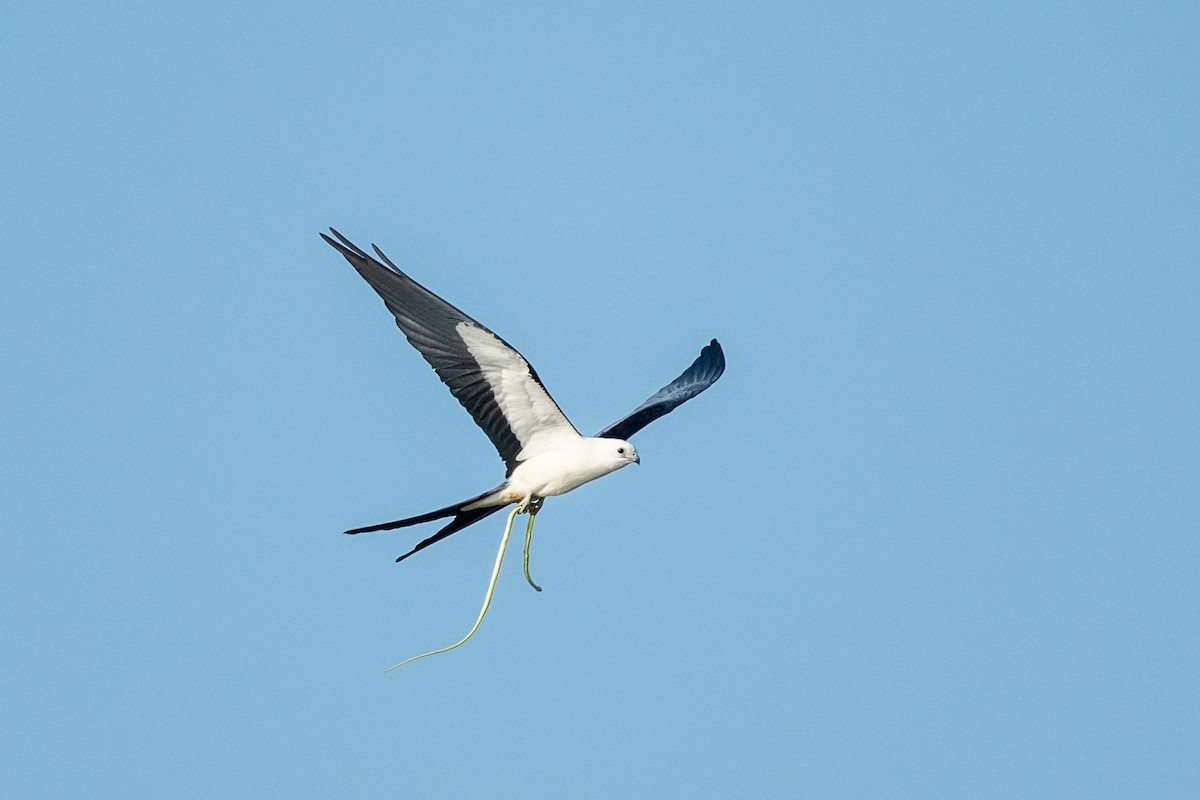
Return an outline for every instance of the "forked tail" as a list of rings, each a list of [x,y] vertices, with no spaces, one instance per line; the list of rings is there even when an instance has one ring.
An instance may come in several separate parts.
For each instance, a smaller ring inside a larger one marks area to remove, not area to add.
[[[348,535],[396,529],[453,516],[452,520],[435,534],[422,541],[411,550],[395,559],[399,562],[419,551],[479,521],[501,509],[502,505],[467,510],[463,510],[464,506],[471,505],[496,493],[502,486],[477,496],[444,508],[409,518],[345,531]]]

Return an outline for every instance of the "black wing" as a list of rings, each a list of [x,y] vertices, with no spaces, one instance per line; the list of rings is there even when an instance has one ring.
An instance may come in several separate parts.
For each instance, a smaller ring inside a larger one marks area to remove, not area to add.
[[[331,228],[336,240],[322,233],[324,240],[337,249],[381,297],[410,343],[417,349],[492,442],[511,473],[523,449],[530,448],[529,456],[545,442],[563,434],[579,436],[550,396],[533,369],[517,351],[483,325],[403,274],[377,247],[372,246],[384,265]]]
[[[627,416],[605,428],[596,435],[600,437],[627,439],[650,423],[701,393],[714,383],[724,373],[725,363],[723,351],[717,340],[713,339],[701,352],[692,365],[673,381],[658,391]]]

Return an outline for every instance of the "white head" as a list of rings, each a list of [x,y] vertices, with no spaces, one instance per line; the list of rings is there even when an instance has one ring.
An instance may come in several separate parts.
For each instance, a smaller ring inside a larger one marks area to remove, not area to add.
[[[624,440],[604,438],[598,440],[605,456],[609,458],[614,470],[626,466],[631,463],[640,463],[640,458],[632,444]]]

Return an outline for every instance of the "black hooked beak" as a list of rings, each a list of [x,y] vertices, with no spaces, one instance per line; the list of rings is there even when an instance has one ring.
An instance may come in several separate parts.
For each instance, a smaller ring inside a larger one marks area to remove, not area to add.
[[[634,460],[633,458],[634,463],[639,464],[639,466],[641,462],[640,458],[640,455],[635,453]]]

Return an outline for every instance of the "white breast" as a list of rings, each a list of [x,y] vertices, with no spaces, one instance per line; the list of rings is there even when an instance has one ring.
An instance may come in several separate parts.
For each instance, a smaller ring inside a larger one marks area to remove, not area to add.
[[[543,497],[560,495],[627,465],[628,461],[613,458],[605,445],[598,440],[588,437],[580,437],[576,440],[563,442],[560,446],[522,462],[513,472],[509,479],[509,487],[524,495]]]

